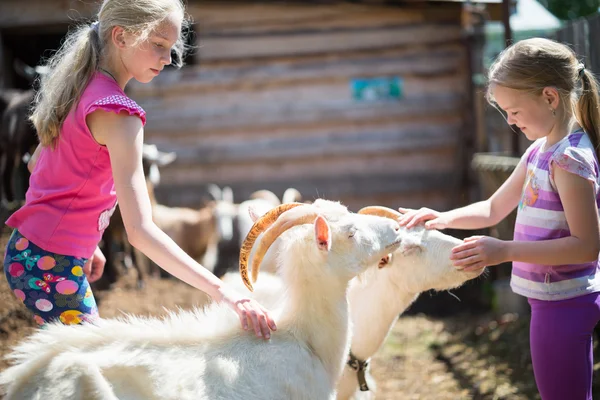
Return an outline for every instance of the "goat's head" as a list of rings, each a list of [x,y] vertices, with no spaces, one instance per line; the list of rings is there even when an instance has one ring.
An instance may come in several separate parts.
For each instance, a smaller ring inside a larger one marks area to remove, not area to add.
[[[468,272],[462,271],[453,266],[450,257],[452,248],[461,243],[461,240],[434,230],[427,230],[422,225],[408,229],[401,226],[402,242],[397,250],[391,254],[392,258],[384,262],[380,259],[379,266],[385,269],[389,279],[409,293],[419,293],[430,289],[439,290],[447,290],[460,286],[466,281],[478,277],[484,271],[482,270]],[[397,219],[402,215],[394,210],[384,207],[373,206],[364,208],[359,211],[360,214],[383,215]]]
[[[19,59],[15,59],[13,64],[14,68],[18,75],[26,79],[31,83],[37,79],[47,75],[51,72],[49,66],[44,66],[40,65],[32,67]]]
[[[142,158],[145,177],[153,186],[157,186],[160,181],[160,175],[159,168],[170,164],[177,158],[176,153],[172,152],[166,153],[158,150],[157,146],[152,144],[144,144],[143,147]]]
[[[217,185],[213,183],[207,184],[207,191],[212,198],[210,204],[214,207],[218,233],[222,240],[229,241],[233,239],[234,233],[234,220],[237,216],[238,210],[238,206],[234,202],[233,190],[228,186],[223,187],[222,189]]]
[[[291,252],[298,256],[309,258],[316,254],[315,262],[321,261],[335,270],[325,271],[350,279],[377,262],[388,253],[396,250],[401,243],[400,227],[396,220],[372,215],[363,215],[351,213],[341,204],[320,199],[309,205],[298,203],[287,203],[270,210],[254,223],[243,244],[240,253],[240,271],[243,281],[249,289],[253,290],[248,274],[248,257],[258,236],[263,233],[256,250],[252,265],[252,281],[256,281],[261,261],[270,247],[278,237],[292,228],[304,225],[295,230],[283,246],[283,252]],[[309,254],[299,249],[291,249],[295,246],[310,246]]]

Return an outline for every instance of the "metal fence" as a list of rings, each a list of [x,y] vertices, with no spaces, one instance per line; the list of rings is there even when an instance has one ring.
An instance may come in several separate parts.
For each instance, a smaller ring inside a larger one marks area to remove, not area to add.
[[[582,57],[586,67],[596,73],[600,73],[600,43],[597,41],[600,37],[600,13],[594,16],[578,19],[569,23],[556,32],[556,39],[561,42],[570,45],[577,54]]]

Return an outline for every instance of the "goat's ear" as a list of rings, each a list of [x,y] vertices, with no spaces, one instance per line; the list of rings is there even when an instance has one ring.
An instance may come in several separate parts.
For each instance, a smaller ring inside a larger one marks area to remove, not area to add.
[[[258,215],[254,206],[249,206],[248,208],[248,212],[252,222],[256,222],[260,216]]]
[[[315,237],[318,248],[322,250],[329,251],[331,248],[331,231],[329,225],[325,219],[320,214],[316,219],[314,223],[315,231]]]
[[[379,269],[386,267],[392,260],[393,254],[391,253],[389,253],[380,260],[378,264],[378,268],[381,268]]]
[[[232,188],[228,186],[225,186],[222,190],[222,200],[233,204],[234,202],[234,196]]]
[[[177,158],[177,154],[174,152],[170,152],[168,153],[159,151],[158,156],[157,162],[160,167],[165,166],[171,164]]]

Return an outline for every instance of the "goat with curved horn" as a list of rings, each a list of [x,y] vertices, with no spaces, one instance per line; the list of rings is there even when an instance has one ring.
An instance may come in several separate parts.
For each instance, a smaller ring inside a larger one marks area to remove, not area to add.
[[[287,213],[281,215],[271,227],[266,230],[258,245],[252,264],[252,282],[256,282],[260,268],[260,265],[267,252],[273,243],[286,231],[296,226],[314,222],[318,215],[314,208],[308,205],[293,211],[285,212]]]
[[[246,287],[251,291],[253,291],[252,283],[248,277],[248,259],[254,244],[258,236],[275,222],[281,214],[293,208],[306,205],[302,203],[289,203],[287,204],[283,204],[270,210],[254,223],[247,235],[240,249],[239,264],[240,273]]]
[[[381,206],[368,206],[358,210],[358,214],[374,215],[388,218],[396,220],[403,215],[397,211],[387,207]]]

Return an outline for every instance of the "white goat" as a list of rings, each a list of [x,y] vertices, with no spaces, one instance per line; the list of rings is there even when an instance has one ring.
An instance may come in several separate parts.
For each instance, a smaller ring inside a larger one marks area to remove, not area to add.
[[[371,398],[375,391],[375,382],[366,369],[370,359],[381,347],[398,318],[417,298],[421,292],[429,290],[448,290],[462,285],[465,281],[478,277],[483,271],[466,272],[455,269],[450,260],[451,249],[463,241],[435,230],[426,230],[420,226],[409,229],[401,226],[402,242],[399,249],[385,257],[379,263],[379,268],[371,268],[351,281],[348,297],[352,321],[351,356],[337,385],[338,400]],[[276,304],[285,287],[276,276],[263,273],[262,280],[252,295],[266,307]],[[274,262],[277,256],[279,242],[271,247],[262,264],[262,270],[274,273],[276,268]],[[396,211],[383,207],[364,207],[359,213],[382,215],[398,219],[401,215]],[[221,279],[243,291],[237,275],[227,274]],[[259,215],[253,214],[252,218],[256,219]]]
[[[286,300],[275,314],[278,329],[268,342],[258,338],[251,332],[241,332],[236,314],[215,304],[208,311],[180,312],[165,319],[129,317],[123,320],[101,320],[95,325],[65,326],[55,323],[36,333],[19,346],[11,356],[15,364],[0,375],[0,385],[7,389],[6,400],[133,399],[226,399],[231,400],[334,399],[336,383],[342,371],[349,345],[349,320],[346,296],[349,280],[400,246],[400,228],[396,221],[372,215],[350,214],[344,206],[328,203],[327,219],[320,215],[318,207],[293,203],[279,206],[258,220],[249,233],[240,255],[240,269],[244,282],[252,289],[247,267],[248,255],[258,235],[268,227],[261,239],[253,264],[252,276],[256,278],[261,257],[281,234],[289,230],[281,244],[282,249],[280,271],[287,290]]]

